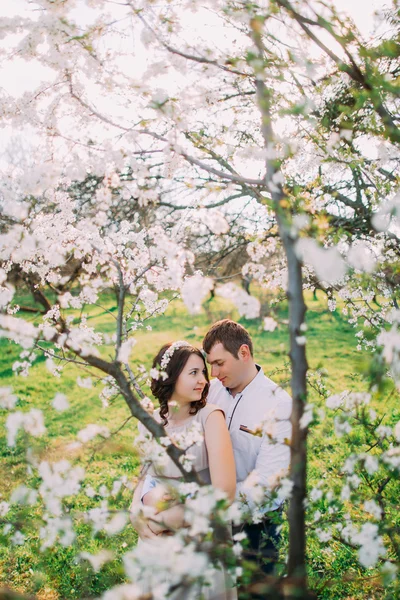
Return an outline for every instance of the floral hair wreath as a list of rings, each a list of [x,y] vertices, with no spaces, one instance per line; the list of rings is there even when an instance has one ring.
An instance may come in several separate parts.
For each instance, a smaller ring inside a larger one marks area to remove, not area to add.
[[[175,351],[176,350],[182,347],[188,346],[192,345],[186,341],[180,340],[171,344],[171,345],[166,351],[163,355],[160,364],[161,369],[165,371],[165,370],[171,359]]]

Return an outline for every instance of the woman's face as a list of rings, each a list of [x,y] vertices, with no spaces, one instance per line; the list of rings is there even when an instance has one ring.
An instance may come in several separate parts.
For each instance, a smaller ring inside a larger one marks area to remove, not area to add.
[[[191,354],[176,382],[173,394],[172,395],[171,400],[175,400],[179,405],[183,405],[200,400],[205,386],[207,382],[205,375],[206,368],[202,358],[195,354]]]

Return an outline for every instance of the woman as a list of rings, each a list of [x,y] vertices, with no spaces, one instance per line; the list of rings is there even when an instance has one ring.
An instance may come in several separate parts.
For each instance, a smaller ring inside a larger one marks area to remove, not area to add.
[[[153,368],[166,373],[166,377],[152,378],[151,391],[160,404],[160,408],[155,412],[154,417],[161,422],[172,439],[184,439],[194,427],[204,434],[203,440],[190,447],[189,453],[193,456],[193,467],[203,481],[224,492],[231,502],[235,496],[236,476],[232,446],[224,415],[220,407],[205,403],[209,387],[209,377],[203,356],[199,350],[186,342],[176,342],[162,347],[153,361]],[[182,474],[170,459],[168,464],[159,471],[152,466],[149,472],[152,477],[153,488],[143,498],[144,505],[157,507],[165,489],[177,488],[182,480]],[[184,506],[180,503],[175,503],[155,515],[148,524],[154,534],[163,536],[170,530],[176,530],[184,526]],[[233,600],[237,597],[234,589],[227,587],[224,573],[221,569],[216,573],[212,587],[201,589],[205,599]],[[189,590],[178,592],[177,598],[181,599],[192,598],[193,590]],[[140,433],[147,431],[142,424],[138,424]]]

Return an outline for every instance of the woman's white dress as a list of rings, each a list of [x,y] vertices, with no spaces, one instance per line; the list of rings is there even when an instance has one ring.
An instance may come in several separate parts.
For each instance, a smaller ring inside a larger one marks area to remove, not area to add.
[[[170,597],[174,600],[237,600],[237,593],[236,588],[232,587],[232,580],[222,568],[214,570],[211,586],[202,586],[201,591],[197,585],[185,590],[179,589]],[[173,436],[182,436],[186,439],[190,434],[190,430],[197,427],[204,433],[207,419],[212,412],[217,411],[224,412],[214,404],[207,404],[204,408],[200,409],[197,413],[178,425],[174,425],[169,422],[166,427],[166,431]],[[211,482],[207,450],[204,438],[201,443],[193,445],[188,451],[193,457],[193,467],[204,482],[210,484]],[[163,476],[158,480],[165,485],[177,486],[182,480],[181,472],[169,458],[167,463],[162,469],[162,473],[157,473],[153,466],[149,470],[149,474],[157,480],[158,475]],[[140,540],[138,546],[141,552],[157,552],[158,540],[144,541]],[[139,422],[139,432],[143,434],[147,432],[145,427]],[[161,421],[158,409],[153,415],[156,420]],[[168,546],[168,537],[165,541]],[[186,557],[181,557],[184,562]]]

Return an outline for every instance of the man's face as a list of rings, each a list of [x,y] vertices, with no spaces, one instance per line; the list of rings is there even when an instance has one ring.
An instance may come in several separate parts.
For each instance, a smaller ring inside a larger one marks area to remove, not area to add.
[[[239,358],[234,357],[232,354],[225,349],[222,343],[216,343],[211,349],[209,354],[207,354],[207,361],[211,366],[211,376],[218,378],[225,387],[232,389],[234,389],[240,385],[244,370],[246,368],[246,364],[241,355],[240,349],[239,351]]]

